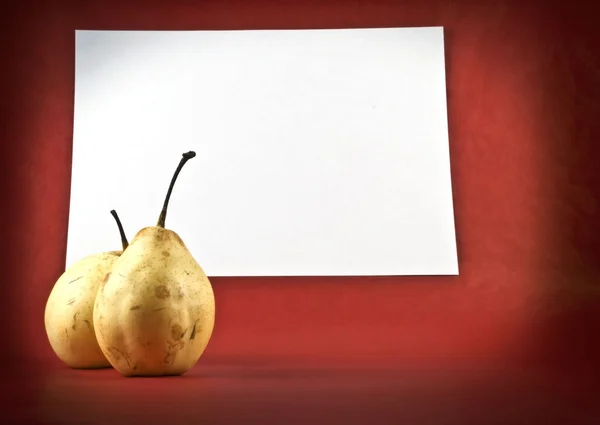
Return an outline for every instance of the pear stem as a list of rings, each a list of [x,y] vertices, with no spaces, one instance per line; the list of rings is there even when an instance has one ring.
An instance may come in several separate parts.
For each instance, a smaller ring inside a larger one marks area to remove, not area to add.
[[[163,228],[165,227],[165,222],[167,213],[168,205],[174,185],[181,170],[185,164],[188,160],[194,158],[196,154],[193,150],[183,154],[179,164],[173,176],[169,186],[167,194],[165,198],[163,206],[156,226]]]
[[[121,239],[123,252],[127,248],[129,244],[123,228],[122,224],[118,215],[115,210],[111,210],[110,212],[111,214],[114,218],[118,227]]]

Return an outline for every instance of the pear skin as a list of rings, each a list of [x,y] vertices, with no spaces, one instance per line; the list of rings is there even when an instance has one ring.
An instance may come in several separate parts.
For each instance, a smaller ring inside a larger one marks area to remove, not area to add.
[[[167,208],[174,183],[183,165],[189,159],[196,155],[189,151],[183,157],[174,175],[157,225],[141,229],[131,241],[128,247],[116,261],[108,278],[101,286],[96,299],[93,318],[98,342],[103,353],[117,371],[125,376],[163,376],[184,374],[195,365],[207,347],[213,331],[215,320],[215,300],[212,287],[207,276],[177,233],[164,227]]]
[[[112,268],[123,251],[110,251],[91,255],[81,259],[65,270],[53,286],[46,304],[44,317],[47,336],[52,349],[60,360],[70,367],[76,369],[86,369],[109,368],[111,364],[101,350],[96,339],[93,321],[93,310],[98,289],[100,285]],[[123,249],[127,248],[127,241],[120,221],[114,209],[111,213],[115,219],[120,231]]]

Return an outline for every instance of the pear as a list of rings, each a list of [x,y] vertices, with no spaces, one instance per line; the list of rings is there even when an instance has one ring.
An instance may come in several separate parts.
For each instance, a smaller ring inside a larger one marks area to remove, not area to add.
[[[95,334],[93,322],[93,311],[96,295],[99,287],[123,251],[109,251],[87,256],[68,267],[55,283],[51,291],[45,307],[45,328],[51,347],[57,356],[61,360],[68,366],[75,369],[94,369],[111,367],[110,363],[100,349]],[[117,224],[120,233],[123,250],[127,248],[128,243],[120,219],[113,209],[111,212]]]
[[[182,375],[194,366],[205,350],[212,335],[215,319],[215,300],[212,287],[205,273],[176,232],[165,228],[165,222],[169,200],[176,180],[184,164],[196,154],[191,151],[184,154],[173,176],[156,226],[145,227],[138,232],[120,258],[116,261],[109,277],[99,290],[94,309],[94,324],[99,344],[103,352],[115,369],[124,376],[157,376]]]

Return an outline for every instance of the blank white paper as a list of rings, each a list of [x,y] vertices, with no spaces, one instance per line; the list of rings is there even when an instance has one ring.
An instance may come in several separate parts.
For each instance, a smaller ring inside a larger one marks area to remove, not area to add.
[[[77,31],[72,179],[66,265],[90,254],[120,248],[120,237],[109,211],[116,208],[130,240],[140,228],[156,224],[170,180],[183,152],[194,150],[198,155],[183,168],[171,199],[166,226],[178,233],[209,276],[386,275],[458,275],[451,183],[446,98],[443,28],[438,27],[328,30],[164,31]]]

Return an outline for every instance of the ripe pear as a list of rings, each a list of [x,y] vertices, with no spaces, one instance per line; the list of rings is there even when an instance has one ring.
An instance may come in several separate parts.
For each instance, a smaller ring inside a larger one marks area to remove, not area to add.
[[[53,286],[45,307],[45,328],[51,347],[60,360],[70,367],[76,369],[94,369],[111,367],[110,363],[100,349],[95,334],[93,322],[93,311],[96,295],[99,287],[123,251],[109,251],[88,256],[78,261],[66,269]],[[111,212],[117,224],[120,233],[123,250],[127,248],[128,243],[120,219],[113,209]]]
[[[182,375],[194,366],[205,350],[211,337],[215,319],[215,301],[212,287],[205,273],[176,232],[165,228],[165,222],[168,205],[174,184],[184,164],[196,155],[193,151],[184,154],[173,176],[156,226],[142,228],[130,242],[129,246],[115,263],[109,277],[99,290],[94,309],[94,324],[100,347],[114,368],[124,376],[157,376]]]

